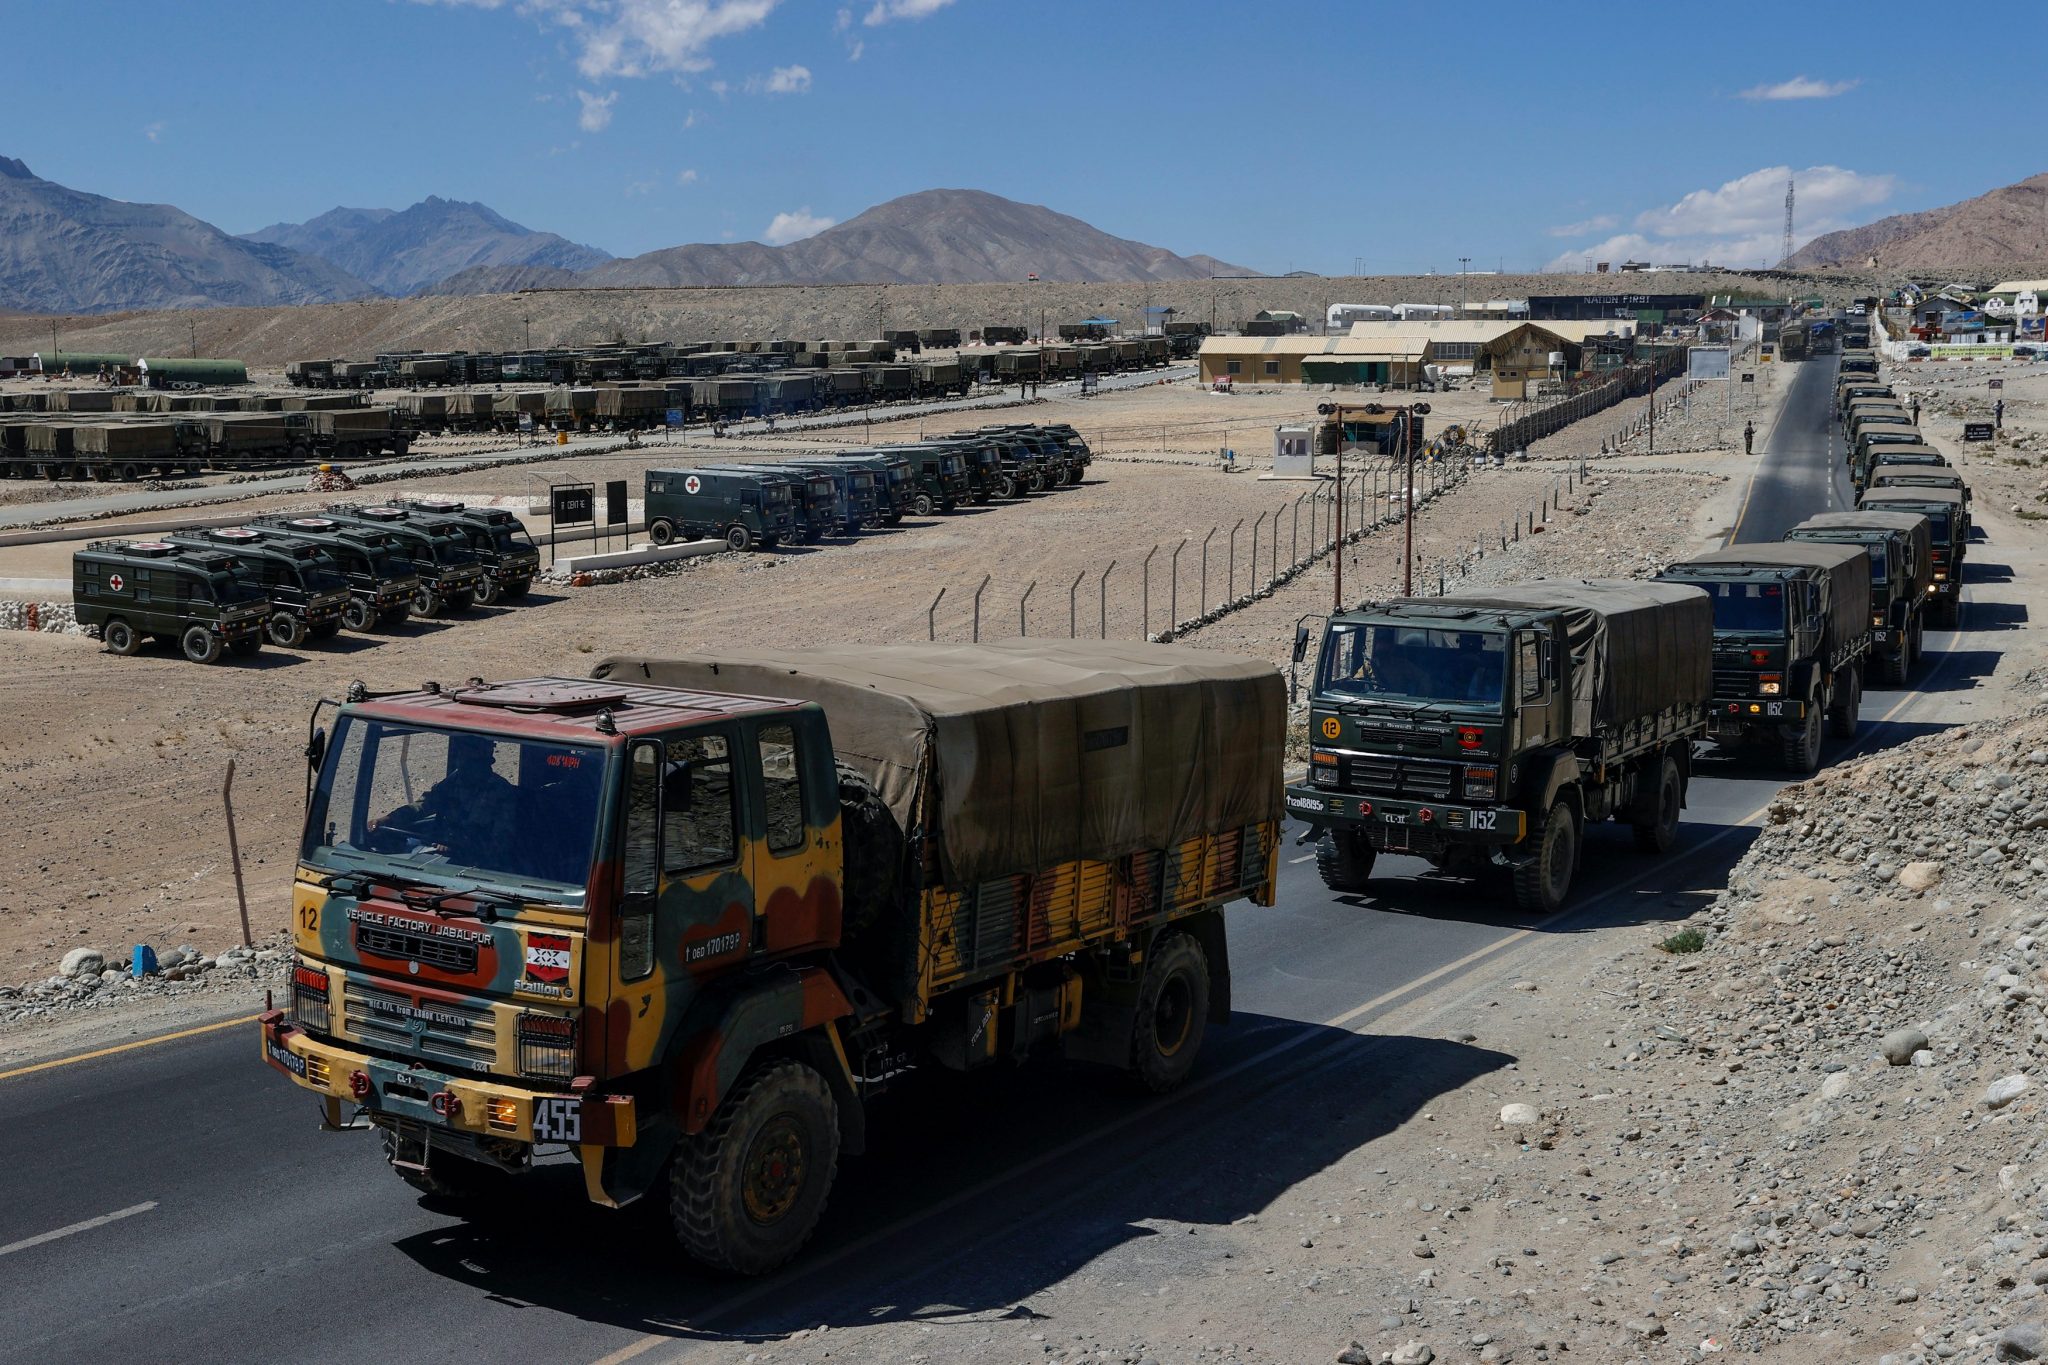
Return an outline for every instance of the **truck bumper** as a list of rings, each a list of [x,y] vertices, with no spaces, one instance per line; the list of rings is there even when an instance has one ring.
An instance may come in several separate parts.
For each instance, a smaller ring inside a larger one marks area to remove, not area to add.
[[[1429,843],[1462,843],[1505,846],[1521,842],[1528,834],[1525,812],[1505,806],[1479,806],[1370,797],[1328,792],[1311,786],[1289,786],[1284,797],[1287,813],[1317,829],[1358,828],[1367,831],[1375,848],[1396,851]]]
[[[330,1121],[337,1127],[342,1105],[439,1131],[473,1138],[592,1147],[631,1147],[638,1138],[638,1116],[631,1096],[594,1093],[586,1079],[572,1084],[567,1091],[547,1091],[495,1080],[453,1075],[378,1057],[315,1038],[275,1009],[259,1016],[262,1060],[296,1084],[319,1095],[328,1103]]]
[[[1807,713],[1807,703],[1802,699],[1758,699],[1754,700],[1717,700],[1707,703],[1704,709],[1707,736],[1711,738],[1740,736],[1760,727],[1774,727],[1803,721]]]

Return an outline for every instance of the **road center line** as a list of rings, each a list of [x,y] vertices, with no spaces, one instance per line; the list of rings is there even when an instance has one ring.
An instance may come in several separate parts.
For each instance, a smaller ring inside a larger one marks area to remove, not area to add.
[[[159,1205],[153,1200],[0,1246],[0,1257],[90,1230],[155,1209]]]

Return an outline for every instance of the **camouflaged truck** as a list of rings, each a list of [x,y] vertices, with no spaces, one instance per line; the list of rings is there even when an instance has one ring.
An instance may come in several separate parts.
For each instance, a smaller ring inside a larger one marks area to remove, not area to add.
[[[290,911],[297,951],[287,1000],[260,1016],[261,1057],[320,1101],[325,1129],[375,1129],[401,1179],[447,1199],[500,1197],[538,1162],[578,1162],[589,1198],[609,1207],[660,1200],[689,1253],[729,1272],[765,1273],[794,1256],[818,1222],[842,1159],[865,1149],[870,1106],[905,1073],[999,1067],[1042,1051],[1116,1066],[1156,1093],[1187,1078],[1210,1024],[1228,1018],[1231,994],[1224,907],[1274,901],[1285,723],[1283,685],[1271,665],[1178,646],[1022,640],[982,646],[859,647],[677,659],[610,658],[587,680],[552,678],[350,697],[316,708],[308,754],[314,768]]]

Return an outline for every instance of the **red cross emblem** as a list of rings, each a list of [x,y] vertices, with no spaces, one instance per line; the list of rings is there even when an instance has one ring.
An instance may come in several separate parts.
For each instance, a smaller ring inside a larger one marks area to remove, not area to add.
[[[123,590],[125,585],[125,580],[123,576],[117,573],[110,576],[108,580],[108,585],[111,591],[119,592]]]

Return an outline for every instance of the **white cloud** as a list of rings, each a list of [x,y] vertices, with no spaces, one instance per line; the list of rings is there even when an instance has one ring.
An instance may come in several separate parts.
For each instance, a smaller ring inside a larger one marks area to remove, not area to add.
[[[1549,228],[1548,235],[1561,238],[1582,237],[1592,233],[1611,229],[1619,224],[1618,216],[1611,214],[1601,214],[1578,222]]]
[[[751,92],[764,92],[770,94],[799,94],[808,92],[812,84],[812,74],[809,69],[801,65],[775,68],[767,78],[750,78],[747,89]]]
[[[683,130],[688,130],[694,127],[698,120],[698,113],[693,109],[686,112],[681,126]]]
[[[1868,175],[1829,165],[1795,171],[1782,165],[1759,170],[1713,188],[1693,191],[1671,204],[1638,213],[1632,222],[1634,231],[1611,236],[1591,246],[1573,249],[1554,258],[1545,269],[1579,270],[1588,256],[1598,260],[1646,259],[1658,264],[1707,261],[1746,266],[1756,262],[1776,263],[1783,254],[1784,199],[1787,180],[1795,181],[1795,246],[1868,217],[1866,211],[1889,200],[1896,190],[1896,177],[1888,174]],[[1617,223],[1614,215],[1602,215],[1608,228]]]
[[[584,131],[593,133],[601,131],[612,121],[612,110],[617,98],[617,91],[599,95],[579,89],[575,92],[580,103],[579,125]]]
[[[624,192],[627,197],[642,197],[652,192],[657,186],[659,182],[653,178],[630,182],[626,187]]]
[[[685,169],[677,173],[676,182],[679,186],[687,186],[697,183],[700,174],[694,169]]]
[[[146,125],[143,130],[144,135],[149,142],[154,143],[160,142],[167,125],[160,120]]]
[[[779,0],[589,0],[581,5],[555,0],[529,0],[537,8],[559,8],[575,15],[582,48],[578,67],[588,78],[637,77],[658,73],[695,73],[711,67],[705,51],[714,42],[757,28],[775,8]]]
[[[773,246],[781,246],[813,236],[834,225],[837,220],[812,214],[808,204],[795,212],[777,213],[761,236],[764,242]]]
[[[1739,92],[1741,98],[1754,101],[1778,101],[1834,98],[1856,88],[1861,83],[1854,79],[1834,82],[1812,79],[1802,74],[1791,79],[1773,84],[1760,85]]]
[[[872,27],[898,20],[914,21],[923,19],[951,4],[954,0],[877,0],[862,22],[867,26]]]

